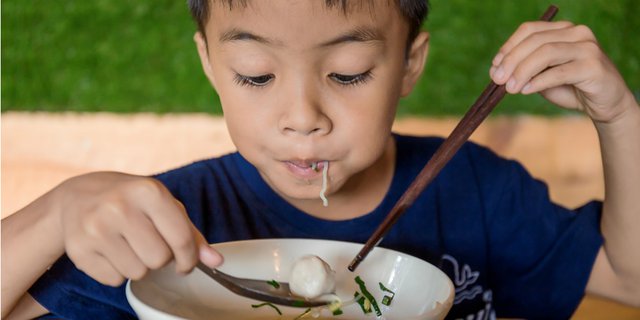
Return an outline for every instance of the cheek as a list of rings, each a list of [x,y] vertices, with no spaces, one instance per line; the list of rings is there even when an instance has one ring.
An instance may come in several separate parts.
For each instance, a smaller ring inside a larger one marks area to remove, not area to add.
[[[268,139],[270,135],[268,126],[269,122],[266,116],[260,113],[261,108],[256,102],[246,98],[246,95],[235,95],[228,91],[220,94],[220,101],[222,106],[224,119],[229,133],[232,140],[237,149],[244,155],[246,152],[255,153],[263,152],[264,140]]]
[[[351,97],[349,104],[346,108],[349,114],[341,116],[344,121],[343,125],[360,139],[364,142],[371,140],[376,140],[388,135],[394,120],[397,106],[397,92],[385,86],[376,86],[362,92],[358,97]]]
[[[392,126],[395,113],[395,108],[393,103],[387,103],[381,104],[379,100],[368,100],[369,104],[352,110],[348,116],[346,115],[341,117],[342,121],[341,130],[344,135],[349,137],[343,140],[349,141],[351,160],[355,167],[366,167],[379,158],[386,148],[391,131]]]

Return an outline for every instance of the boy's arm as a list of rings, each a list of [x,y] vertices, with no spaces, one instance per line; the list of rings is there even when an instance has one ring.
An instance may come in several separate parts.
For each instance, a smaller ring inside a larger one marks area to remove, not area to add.
[[[600,141],[605,178],[605,197],[601,227],[605,242],[598,255],[587,288],[588,292],[605,296],[640,307],[640,251],[638,247],[640,243],[640,108],[631,97],[627,113],[614,121],[607,123],[595,123]]]
[[[493,80],[499,84],[505,84],[509,93],[540,93],[548,100],[562,107],[582,111],[592,118],[600,139],[605,179],[605,196],[601,224],[604,243],[597,256],[587,287],[588,292],[611,298],[630,305],[640,306],[640,250],[636,249],[640,242],[640,136],[640,107],[613,64],[602,51],[590,29],[584,26],[575,26],[568,22],[530,22],[522,25],[502,47],[494,60],[490,73]]]
[[[8,320],[12,320],[33,319],[49,313],[48,310],[38,303],[31,295],[27,293],[20,299],[9,315],[2,318]]]
[[[191,270],[199,259],[211,267],[221,264],[221,256],[211,248],[189,220],[184,208],[161,183],[152,178],[112,172],[100,172],[80,176],[67,180],[23,209],[2,220],[2,317],[9,315],[18,306],[22,311],[42,313],[43,309],[26,293],[32,284],[65,252],[77,268],[100,283],[111,286],[119,286],[127,278],[138,279],[144,276],[148,270],[160,268],[173,259],[176,263],[176,271],[185,273]]]
[[[51,209],[53,205],[50,201],[51,197],[44,197],[40,198],[21,210],[2,220],[2,271],[2,318],[7,317],[21,299],[26,303],[21,303],[23,312],[25,311],[27,296],[26,291],[64,252],[60,225]],[[39,313],[21,313],[32,318],[45,314],[46,310],[42,308]]]

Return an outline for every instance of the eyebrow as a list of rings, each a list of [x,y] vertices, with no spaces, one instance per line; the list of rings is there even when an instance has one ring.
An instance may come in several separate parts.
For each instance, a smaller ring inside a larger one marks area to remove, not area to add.
[[[328,47],[351,42],[361,43],[374,42],[382,42],[384,39],[381,32],[377,29],[368,27],[357,27],[331,40],[322,43],[317,47]],[[219,38],[220,42],[247,41],[253,41],[272,46],[284,46],[283,42],[275,39],[272,39],[254,34],[253,33],[236,28],[232,28],[222,34]]]
[[[282,46],[282,42],[257,35],[250,33],[251,32],[241,30],[236,28],[232,28],[222,34],[219,38],[220,42],[225,43],[223,42],[242,41],[255,41],[264,44],[271,45],[275,45]]]
[[[355,42],[360,42],[364,43],[369,42],[382,42],[384,39],[381,32],[377,29],[368,27],[357,27],[341,35],[336,38],[320,44],[320,47],[327,47],[336,45],[344,43]]]

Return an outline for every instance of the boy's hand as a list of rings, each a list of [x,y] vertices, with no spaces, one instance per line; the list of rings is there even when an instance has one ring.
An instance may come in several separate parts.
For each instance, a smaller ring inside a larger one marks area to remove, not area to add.
[[[211,249],[204,238],[191,223],[181,203],[173,198],[169,191],[159,182],[152,178],[109,172],[89,174],[73,178],[60,185],[56,191],[64,244],[66,253],[78,268],[96,280],[106,285],[119,286],[126,278],[137,279],[142,277],[151,269],[159,268],[175,259],[177,272],[186,273],[192,269],[199,259],[209,266],[215,266],[221,263],[222,258],[215,250]]]
[[[506,88],[509,93],[519,93],[527,94],[539,92],[549,101],[565,108],[581,110],[589,115],[594,121],[607,123],[616,120],[631,107],[637,107],[634,97],[613,64],[602,51],[591,30],[585,26],[575,26],[569,22],[548,22],[539,21],[523,23],[501,48],[491,64],[490,76],[496,84],[506,84]]]
[[[539,91],[549,101],[566,108],[584,111],[593,119],[600,143],[603,167],[605,191],[600,228],[605,241],[595,261],[587,286],[587,292],[640,307],[640,253],[636,247],[640,240],[640,205],[638,195],[640,191],[640,168],[637,164],[640,154],[640,109],[637,102],[612,63],[601,50],[591,30],[584,26],[575,26],[568,22],[530,22],[522,25],[501,48],[494,60],[490,73],[493,80],[498,84],[506,84],[507,92],[528,94]]]

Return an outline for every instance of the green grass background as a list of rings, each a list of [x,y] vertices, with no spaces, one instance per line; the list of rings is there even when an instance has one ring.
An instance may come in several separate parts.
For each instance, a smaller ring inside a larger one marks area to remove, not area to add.
[[[89,1],[63,0],[2,0],[2,110],[145,112],[194,112],[221,113],[217,96],[202,73],[192,38],[194,28],[184,0],[93,0]],[[488,67],[497,49],[522,21],[536,19],[548,7],[549,1],[535,0],[431,0],[431,14],[424,26],[432,33],[430,54],[425,73],[418,87],[411,96],[401,101],[400,115],[458,115],[464,112],[488,82]],[[566,19],[592,27],[602,46],[619,68],[638,98],[640,90],[640,3],[634,0],[557,0],[560,12],[556,19]],[[564,113],[537,96],[508,96],[495,112],[509,114],[530,113],[551,115]]]

